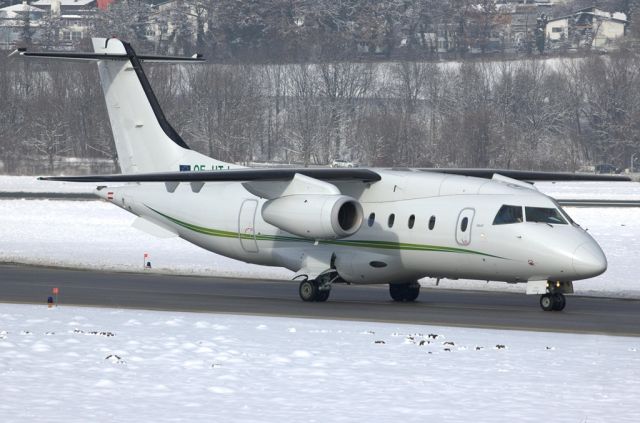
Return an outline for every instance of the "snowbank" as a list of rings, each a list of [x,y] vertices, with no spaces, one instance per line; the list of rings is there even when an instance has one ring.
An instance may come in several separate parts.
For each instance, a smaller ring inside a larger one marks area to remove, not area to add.
[[[101,309],[0,304],[0,412],[3,422],[45,421],[70,423],[92,421],[145,422],[187,421],[192,422],[426,422],[513,421],[522,422],[637,422],[640,397],[640,340],[636,338],[453,328],[427,326],[207,314]]]

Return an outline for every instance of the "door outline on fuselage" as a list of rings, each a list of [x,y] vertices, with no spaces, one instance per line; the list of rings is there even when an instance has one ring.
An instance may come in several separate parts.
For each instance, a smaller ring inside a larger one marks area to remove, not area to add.
[[[250,253],[256,253],[259,251],[256,238],[255,227],[255,219],[258,201],[253,199],[246,199],[242,204],[239,212],[238,221],[238,237],[243,250]]]
[[[456,241],[458,245],[467,246],[471,243],[471,236],[473,220],[475,215],[475,208],[465,208],[460,211],[456,223],[455,235]],[[468,219],[465,231],[462,231],[461,226],[462,222],[464,218]]]

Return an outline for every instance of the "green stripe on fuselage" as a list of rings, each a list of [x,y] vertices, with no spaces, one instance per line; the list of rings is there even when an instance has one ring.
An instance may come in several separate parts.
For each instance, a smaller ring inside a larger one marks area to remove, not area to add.
[[[358,240],[319,240],[319,244],[334,245],[347,247],[415,251],[422,251],[445,252],[463,254],[471,254],[503,259],[502,257],[467,249],[424,244],[402,243],[390,241]],[[290,242],[296,242],[315,243],[315,240],[291,236],[254,234],[250,234],[214,229],[200,226],[188,223],[167,215],[145,205],[146,207],[170,221],[182,227],[195,232],[206,235],[226,238],[255,239],[257,241]]]

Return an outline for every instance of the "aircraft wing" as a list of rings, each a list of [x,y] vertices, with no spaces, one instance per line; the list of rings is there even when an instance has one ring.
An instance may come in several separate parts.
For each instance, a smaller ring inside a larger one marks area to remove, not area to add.
[[[79,182],[204,182],[227,181],[282,181],[291,180],[297,173],[320,180],[358,180],[364,182],[375,182],[380,180],[381,176],[373,170],[364,168],[269,168],[265,169],[251,168],[211,171],[163,172],[151,173],[75,176],[39,177],[40,180]],[[491,179],[496,174],[523,181],[631,181],[630,177],[622,175],[610,175],[558,172],[523,171],[517,170],[497,169],[461,168],[421,168],[417,171],[442,173],[485,178]]]
[[[491,179],[495,173],[514,179],[524,181],[620,181],[631,181],[630,177],[622,175],[608,175],[579,173],[559,172],[523,171],[519,170],[499,169],[465,168],[421,168],[420,171],[442,173],[485,178]]]
[[[38,177],[39,180],[78,182],[212,182],[235,181],[285,181],[292,180],[298,174],[321,180],[352,180],[366,182],[375,182],[381,180],[381,176],[372,170],[357,168],[348,168],[344,169],[334,168],[281,168],[259,169],[235,169],[211,171],[166,172],[133,174],[92,175],[86,176],[66,176]]]

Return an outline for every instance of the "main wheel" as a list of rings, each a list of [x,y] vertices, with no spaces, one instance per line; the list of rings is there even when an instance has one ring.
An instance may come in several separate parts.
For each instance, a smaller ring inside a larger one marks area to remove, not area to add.
[[[566,304],[566,300],[565,296],[561,293],[554,293],[553,295],[552,293],[553,305],[553,310],[556,311],[561,311],[565,308]]]
[[[405,289],[405,296],[404,301],[411,302],[415,301],[418,297],[420,292],[420,284],[416,282],[415,283],[407,284],[407,285]]]
[[[403,287],[402,285],[394,284],[389,284],[389,291],[390,295],[393,300],[398,302],[402,301],[403,297]]]
[[[419,295],[420,291],[420,285],[416,281],[411,283],[397,284],[389,284],[389,289],[391,298],[395,301],[400,302],[411,302],[416,300]]]
[[[555,303],[553,298],[551,294],[545,294],[540,297],[540,304],[541,308],[545,311],[550,311],[554,310],[554,305]]]
[[[303,301],[308,302],[316,301],[318,297],[318,286],[315,280],[305,280],[300,283],[299,288],[299,293],[300,297]]]

